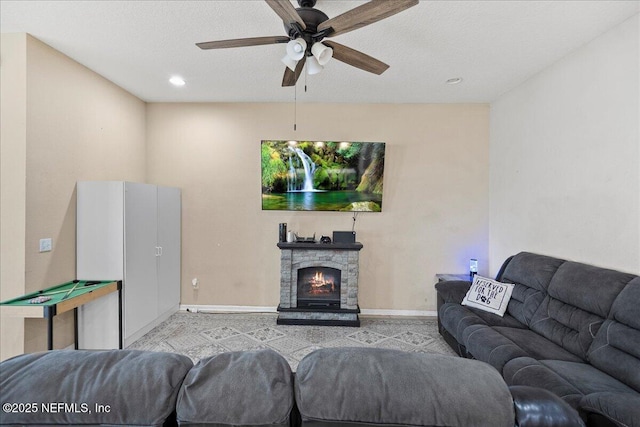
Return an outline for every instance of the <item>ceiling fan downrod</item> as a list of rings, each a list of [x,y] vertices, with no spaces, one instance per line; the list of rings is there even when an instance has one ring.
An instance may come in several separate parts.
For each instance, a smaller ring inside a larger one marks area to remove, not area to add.
[[[316,2],[316,0],[298,0],[298,3],[300,7],[307,7],[312,8],[315,6]]]

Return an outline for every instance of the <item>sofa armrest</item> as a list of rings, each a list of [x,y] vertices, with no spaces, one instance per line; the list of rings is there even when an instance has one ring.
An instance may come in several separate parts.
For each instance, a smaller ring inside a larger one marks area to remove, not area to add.
[[[640,394],[636,393],[606,392],[600,392],[587,395],[582,398],[579,404],[579,408],[586,413],[587,418],[589,425],[602,426],[611,426],[622,427],[620,426],[635,427],[640,426]]]
[[[438,293],[438,297],[442,299],[443,303],[456,303],[460,304],[471,286],[471,282],[467,281],[443,281],[436,283],[435,287]]]
[[[516,425],[519,427],[584,427],[584,423],[576,410],[558,396],[547,390],[538,387],[522,386],[511,386],[509,388],[514,402],[516,418]]]

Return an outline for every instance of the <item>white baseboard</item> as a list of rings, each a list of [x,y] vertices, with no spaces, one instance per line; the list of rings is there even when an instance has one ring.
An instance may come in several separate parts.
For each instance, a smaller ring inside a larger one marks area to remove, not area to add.
[[[276,307],[270,306],[246,306],[224,305],[184,305],[180,304],[180,311],[198,312],[217,313],[276,313],[277,311]]]
[[[276,313],[278,308],[271,306],[245,306],[223,305],[186,305],[180,305],[180,311],[215,313]],[[437,311],[405,310],[373,309],[361,309],[361,314],[366,316],[368,315],[372,316],[425,317],[437,317]]]
[[[386,316],[409,317],[437,317],[437,311],[410,310],[404,310],[382,309],[361,309],[361,314],[365,316]]]

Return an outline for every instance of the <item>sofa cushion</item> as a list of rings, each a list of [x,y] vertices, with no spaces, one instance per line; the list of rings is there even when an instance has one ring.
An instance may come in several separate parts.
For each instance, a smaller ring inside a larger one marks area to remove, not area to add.
[[[495,330],[509,339],[515,344],[522,349],[531,357],[538,360],[545,359],[553,359],[578,362],[583,361],[578,357],[533,331],[528,329],[522,329],[499,327],[495,327]]]
[[[570,404],[572,407],[577,408],[584,394],[572,384],[544,365],[541,362],[529,357],[521,357],[512,359],[505,364],[502,373],[506,383],[510,386],[517,386],[522,385],[542,388],[552,392]]]
[[[474,358],[490,364],[500,372],[508,361],[515,358],[529,356],[526,352],[512,341],[498,332],[492,327],[484,325],[473,325],[466,328],[463,332],[463,343],[468,351]]]
[[[625,286],[637,276],[631,274],[575,262],[567,262],[559,267],[546,292],[554,298],[603,318],[607,317],[614,301]]]
[[[546,294],[546,290],[553,276],[557,270],[565,261],[557,258],[524,252],[521,252],[513,257],[504,268],[503,273],[500,278],[501,281],[515,284],[510,302],[507,308],[507,312],[521,323],[529,325],[532,318]]]
[[[530,324],[530,328],[584,360],[587,358],[587,352],[598,330],[609,313],[612,303],[623,288],[635,276],[628,274],[574,262],[566,262],[558,270],[552,279],[547,290],[548,294],[536,312]]]
[[[640,277],[636,277],[628,283],[615,300],[610,313],[610,318],[617,322],[624,324],[636,330],[640,330],[640,317],[638,314],[638,301],[640,301]]]
[[[501,372],[505,363],[514,358],[528,356],[536,359],[551,358],[572,361],[581,361],[581,359],[542,337],[536,333],[527,329],[502,327],[492,327],[480,325],[474,325],[466,328],[462,333],[463,343],[467,350],[474,358],[487,362]]]
[[[469,308],[469,311],[473,313],[483,320],[487,325],[492,326],[501,326],[513,328],[517,328],[524,329],[528,327],[521,323],[515,318],[507,313],[502,317],[486,312],[472,308]]]
[[[241,425],[284,427],[289,425],[291,411],[294,406],[292,373],[289,365],[285,359],[273,350],[249,351],[225,353],[200,360],[187,376],[180,391],[176,407],[177,418],[180,425],[217,426],[237,426]]]
[[[120,425],[161,426],[174,410],[178,393],[183,380],[194,363],[187,357],[175,354],[129,350],[95,351],[77,350],[73,351],[56,350],[46,352],[21,355],[0,363],[0,402],[5,403],[36,403],[38,411],[34,413],[18,412],[3,412],[1,422],[11,425]],[[47,412],[43,406],[58,402],[72,406],[57,408],[58,412]]]
[[[485,325],[487,323],[475,313],[464,307],[459,304],[451,303],[446,303],[440,307],[438,314],[441,324],[459,343],[463,342],[462,337],[462,333],[466,327],[476,324]]]
[[[621,381],[640,392],[640,317],[638,307],[640,299],[640,277],[632,281],[621,291],[612,308],[610,318],[601,327],[589,350],[588,355],[591,364]]]
[[[544,255],[535,254],[526,252],[521,252],[514,256],[504,270],[501,280],[505,282],[514,283],[518,283],[530,288],[541,291],[546,291],[551,279],[561,265],[567,261]]]
[[[627,393],[605,392],[600,393],[594,393],[583,397],[579,403],[580,409],[589,413],[594,413],[602,416],[620,426],[636,427],[640,427],[640,395]]]
[[[443,355],[414,353],[374,348],[338,348],[317,350],[305,357],[298,365],[295,387],[296,399],[302,419],[302,425],[326,426],[350,423],[360,423],[375,426],[401,425],[422,426],[459,426],[484,425],[512,427],[514,423],[514,410],[512,398],[505,383],[495,370],[482,362]]]
[[[592,393],[612,391],[626,393],[634,393],[634,390],[611,376],[587,363],[579,363],[555,360],[541,360],[540,362],[547,367],[572,384],[584,395]]]
[[[515,318],[506,313],[503,317],[482,311],[452,303],[446,303],[440,309],[438,313],[439,318],[442,325],[458,342],[463,343],[462,333],[466,327],[476,324],[494,326],[502,326],[514,328],[526,328],[526,326],[517,321]]]
[[[569,402],[572,406],[578,407],[583,396],[594,393],[608,392],[627,393],[635,394],[634,390],[609,375],[586,363],[582,363],[554,360],[537,360],[527,357],[510,360],[504,367],[503,374],[505,381],[510,385],[526,385],[548,389]]]

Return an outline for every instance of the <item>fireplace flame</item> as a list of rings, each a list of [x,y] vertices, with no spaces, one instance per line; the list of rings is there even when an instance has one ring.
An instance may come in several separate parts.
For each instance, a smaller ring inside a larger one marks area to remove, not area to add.
[[[336,291],[334,282],[332,278],[325,279],[324,275],[321,271],[316,271],[315,275],[309,279],[309,284],[311,288],[309,292],[311,294],[320,294],[331,293]]]

